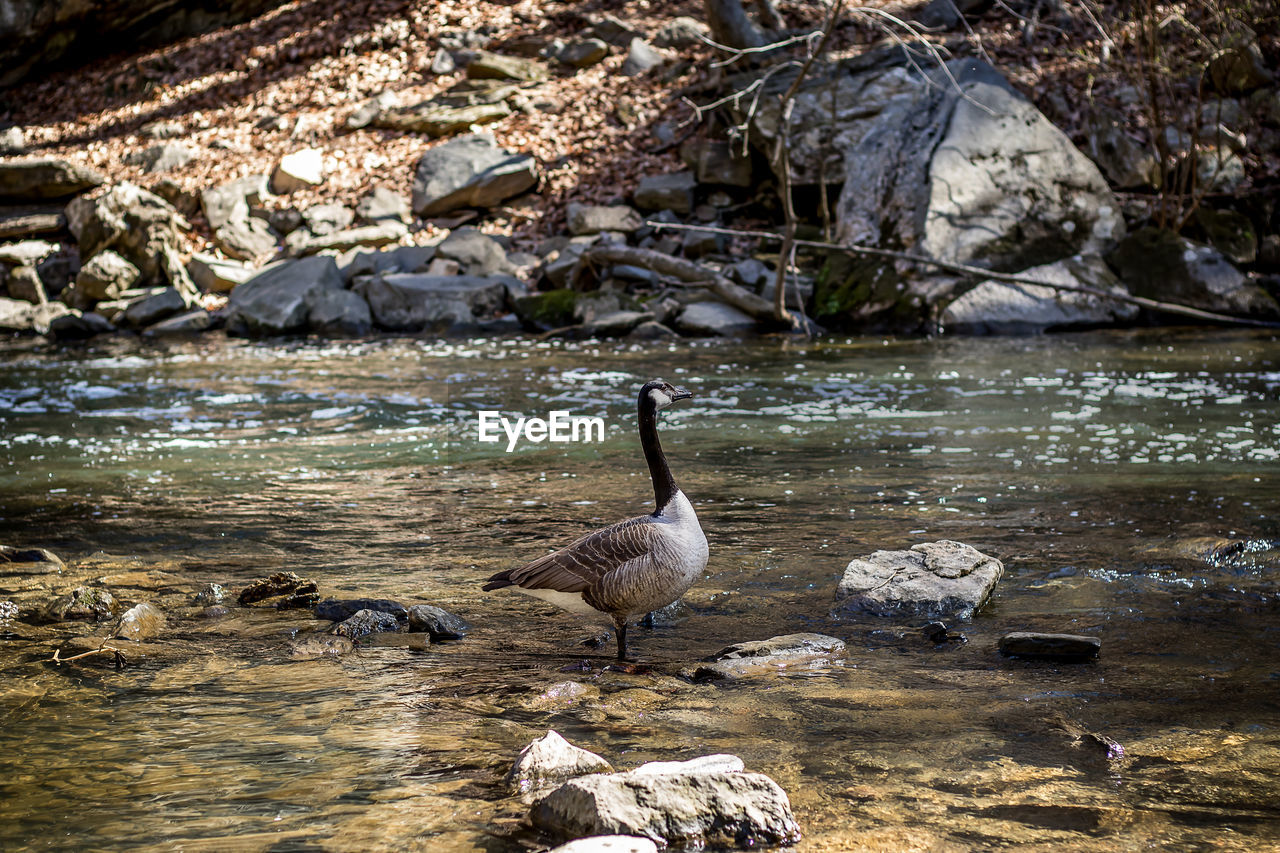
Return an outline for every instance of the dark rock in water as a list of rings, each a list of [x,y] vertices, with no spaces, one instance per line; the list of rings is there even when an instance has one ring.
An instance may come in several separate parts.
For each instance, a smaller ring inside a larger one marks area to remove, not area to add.
[[[1094,660],[1099,656],[1101,643],[1100,638],[1078,635],[1026,632],[1014,632],[1004,635],[1000,640],[998,646],[1000,653],[1006,656],[1033,659],[1053,660],[1064,662],[1080,662]]]
[[[340,635],[328,634],[330,635],[314,635],[303,638],[292,643],[290,647],[290,656],[295,659],[313,659],[325,657],[339,657],[354,650],[354,644],[350,638]]]
[[[847,645],[837,638],[814,633],[798,633],[777,636],[764,640],[743,642],[726,647],[708,658],[707,662],[685,670],[681,674],[695,681],[729,681],[791,669],[811,668],[825,665],[834,658],[843,656]]]
[[[554,290],[531,294],[515,300],[513,305],[515,313],[525,328],[534,331],[547,331],[571,325],[574,321],[574,311],[578,293],[566,287]]]
[[[921,629],[926,639],[932,642],[939,644],[945,642],[948,638],[948,629],[944,623],[935,621],[927,624]]]
[[[103,177],[94,170],[82,167],[64,160],[51,158],[33,158],[0,162],[0,199],[16,201],[39,201],[65,198],[103,184]]]
[[[676,319],[676,325],[683,332],[694,335],[731,336],[747,334],[754,331],[757,325],[753,317],[734,307],[718,302],[698,302],[687,305]]]
[[[253,337],[298,333],[307,328],[312,306],[324,290],[342,290],[345,284],[332,257],[312,257],[271,266],[233,290],[228,307],[226,325],[229,334]]]
[[[0,544],[0,575],[37,574],[46,574],[61,573],[65,568],[63,561],[49,550],[40,548],[19,548]]]
[[[165,616],[161,610],[148,602],[142,602],[124,612],[111,630],[110,637],[141,641],[151,639],[159,635],[165,625]]]
[[[209,583],[196,594],[193,599],[193,603],[197,605],[206,606],[220,603],[224,601],[227,594],[225,588],[216,583]]]
[[[366,610],[387,613],[399,620],[409,619],[409,612],[404,605],[392,600],[376,599],[335,599],[329,598],[318,603],[313,610],[318,618],[338,622],[343,621],[361,610]]]
[[[372,330],[372,315],[368,304],[360,294],[347,290],[325,289],[316,293],[312,298],[308,318],[308,330],[323,335],[364,336]]]
[[[310,608],[320,601],[316,583],[309,579],[304,579],[291,572],[278,572],[267,578],[257,580],[240,592],[238,599],[240,606],[250,606],[260,604],[280,609]]]
[[[353,614],[348,618],[336,625],[331,631],[335,634],[355,640],[370,634],[399,631],[400,625],[396,617],[389,613],[374,610],[362,609]]]
[[[212,605],[204,608],[199,615],[203,618],[211,620],[215,620],[224,618],[230,615],[231,611],[227,606],[220,605]]]
[[[215,315],[203,308],[195,309],[166,318],[150,325],[143,332],[143,336],[150,337],[189,335],[207,331],[215,325]]]
[[[410,631],[429,633],[433,641],[461,640],[469,630],[469,624],[458,616],[433,605],[414,605],[407,610]]]
[[[565,838],[613,834],[642,836],[676,848],[733,847],[748,849],[758,846],[794,844],[802,837],[785,792],[771,779],[763,774],[717,770],[719,760],[701,769],[695,762],[660,762],[652,772],[643,767],[631,772],[583,776],[566,782],[534,806],[531,815],[534,825]],[[692,765],[686,772],[680,765]]]
[[[495,276],[440,276],[424,274],[398,274],[381,274],[357,283],[353,289],[368,301],[373,318],[379,327],[392,330],[415,331],[438,327],[464,327],[473,325],[476,317],[492,315],[505,304],[507,291],[506,278]]]
[[[847,566],[837,589],[835,615],[846,613],[869,613],[881,616],[901,616],[931,619],[967,619],[986,602],[1003,571],[1001,562],[967,545],[949,540],[914,545],[910,551],[877,551],[867,557],[854,559]]]
[[[512,794],[527,795],[577,777],[597,773],[609,773],[614,769],[605,759],[587,750],[574,746],[553,730],[548,730],[545,735],[536,739],[523,748],[504,780]]]
[[[121,318],[122,324],[135,328],[140,328],[152,325],[166,318],[191,308],[187,300],[175,287],[154,288],[147,296],[131,302]]]
[[[98,621],[109,617],[120,611],[120,605],[108,590],[81,586],[47,604],[42,613],[44,621],[62,621],[79,619]]]

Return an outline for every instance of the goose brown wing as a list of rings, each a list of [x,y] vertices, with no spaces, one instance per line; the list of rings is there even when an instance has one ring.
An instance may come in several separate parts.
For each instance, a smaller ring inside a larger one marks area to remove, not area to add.
[[[595,584],[609,572],[650,551],[652,546],[652,519],[647,515],[624,521],[582,537],[564,548],[540,558],[520,568],[503,573],[507,581],[526,589],[548,589],[569,593],[583,592]]]

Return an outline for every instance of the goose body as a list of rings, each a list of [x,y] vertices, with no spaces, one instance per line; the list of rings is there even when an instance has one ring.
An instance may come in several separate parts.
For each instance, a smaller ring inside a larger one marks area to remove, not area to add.
[[[511,587],[575,613],[590,616],[605,614],[612,618],[617,634],[619,660],[626,658],[626,626],[630,618],[662,608],[681,597],[701,575],[707,563],[708,545],[691,503],[675,483],[657,438],[656,411],[693,395],[659,379],[645,384],[638,394],[639,435],[654,485],[656,508],[653,513],[627,519],[584,536],[566,546],[518,568],[494,574],[482,588],[487,591]]]

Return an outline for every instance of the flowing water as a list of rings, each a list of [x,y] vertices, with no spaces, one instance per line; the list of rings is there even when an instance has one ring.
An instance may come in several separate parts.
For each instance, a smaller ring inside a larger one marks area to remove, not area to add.
[[[0,577],[0,595],[23,612],[0,620],[0,850],[528,850],[548,847],[499,783],[519,748],[549,727],[625,769],[646,761],[733,752],[786,788],[805,836],[798,851],[1028,849],[1262,850],[1280,845],[1280,343],[1272,334],[1154,331],[1000,340],[879,340],[686,344],[666,348],[497,341],[103,343],[79,350],[10,343],[0,358],[0,543],[50,548],[69,562],[64,575]],[[653,671],[637,675],[603,669],[613,649],[580,646],[592,627],[523,595],[480,592],[479,582],[592,528],[642,511],[652,495],[635,435],[634,390],[654,375],[688,386],[698,396],[663,413],[660,433],[680,484],[693,499],[712,547],[708,569],[678,619],[631,631],[632,650]],[[851,557],[943,538],[962,540],[1005,561],[1005,577],[974,620],[950,625],[968,640],[935,646],[912,624],[831,615],[833,589]],[[222,618],[204,618],[190,593],[212,580],[233,590],[279,569],[316,579],[323,595],[435,603],[468,618],[474,629],[463,642],[425,646],[413,635],[380,635],[341,658],[293,659],[290,641],[329,626],[302,613],[233,608]],[[117,668],[98,655],[61,665],[49,660],[71,635],[102,636],[92,623],[38,624],[26,614],[55,595],[85,581],[165,608],[168,628]],[[826,632],[849,642],[843,662],[718,686],[682,681],[680,668],[730,643],[799,631]],[[605,419],[603,442],[487,444],[475,438],[481,409],[546,418],[553,409]],[[995,641],[1013,629],[1100,636],[1103,655],[1091,664],[1032,663],[1000,658]]]

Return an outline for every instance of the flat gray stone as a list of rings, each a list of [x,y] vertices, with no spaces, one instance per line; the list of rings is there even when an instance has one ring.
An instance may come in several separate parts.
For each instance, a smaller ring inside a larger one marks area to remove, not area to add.
[[[1003,572],[1002,562],[965,544],[947,540],[915,545],[908,551],[877,551],[864,558],[856,558],[849,563],[837,588],[835,615],[862,613],[885,616],[929,619],[967,619],[986,602]]]
[[[570,203],[567,209],[567,223],[570,234],[577,236],[597,234],[603,232],[633,233],[643,226],[643,219],[637,211],[626,205],[585,205],[577,203]]]
[[[997,647],[1004,656],[1070,662],[1081,662],[1097,659],[1100,653],[1101,642],[1099,638],[1081,635],[1028,632],[1013,632],[1002,636]]]
[[[234,259],[254,263],[258,263],[273,256],[277,252],[278,242],[277,237],[265,221],[254,217],[228,221],[214,232],[213,241],[226,255]]]
[[[187,271],[195,285],[204,292],[221,293],[229,292],[237,286],[253,277],[258,271],[252,267],[240,262],[225,260],[209,254],[195,253],[187,265]]]
[[[404,222],[408,222],[412,214],[408,199],[401,194],[387,187],[376,187],[359,200],[356,206],[356,213],[362,220],[375,223],[387,219]]]
[[[752,641],[731,645],[714,654],[706,661],[681,673],[695,681],[730,681],[788,671],[805,670],[827,666],[832,661],[843,657],[846,651],[846,644],[837,638],[814,633],[798,633],[778,636],[760,641]]]
[[[676,326],[682,332],[695,335],[729,336],[747,334],[755,330],[757,325],[755,319],[738,309],[718,302],[699,302],[688,304],[676,319]]]
[[[368,301],[374,320],[380,328],[399,331],[420,331],[431,328],[469,326],[474,324],[476,317],[490,315],[503,306],[506,295],[506,284],[499,278],[464,276],[439,276],[391,273],[378,275],[356,284],[353,289]]]
[[[196,334],[209,330],[213,325],[213,318],[209,311],[202,308],[196,308],[189,311],[183,312],[159,321],[147,327],[143,332],[144,336],[153,337],[171,335],[175,336]]]
[[[358,247],[372,248],[394,244],[403,238],[408,232],[407,226],[401,221],[386,219],[375,224],[342,230],[328,234],[308,237],[297,241],[290,240],[290,246],[295,255],[310,255],[325,251],[343,252]],[[290,237],[307,234],[299,230]]]
[[[122,317],[123,324],[135,328],[146,327],[177,313],[187,310],[191,306],[179,291],[174,287],[155,288],[149,295],[131,302]]]
[[[457,261],[468,275],[485,275],[509,272],[512,267],[507,261],[505,249],[497,240],[472,227],[462,227],[453,230],[446,238],[435,247],[435,256]]]

